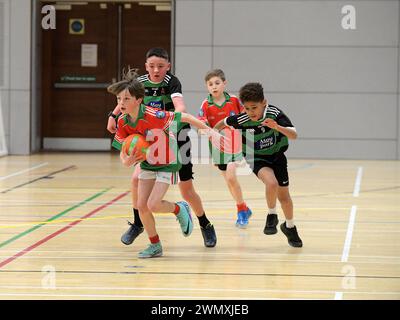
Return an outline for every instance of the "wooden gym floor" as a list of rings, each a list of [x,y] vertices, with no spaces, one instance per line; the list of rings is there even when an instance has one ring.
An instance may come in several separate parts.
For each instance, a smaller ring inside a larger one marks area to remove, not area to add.
[[[239,176],[246,201],[254,212],[247,229],[241,231],[235,227],[235,206],[218,170],[207,164],[195,165],[195,186],[202,199],[208,216],[215,226],[219,242],[215,248],[205,248],[196,217],[194,230],[190,238],[184,238],[172,214],[156,214],[158,231],[163,244],[164,256],[156,259],[137,259],[137,252],[147,246],[148,240],[144,232],[130,247],[120,243],[120,236],[128,227],[126,220],[131,219],[131,211],[129,187],[131,170],[121,165],[117,154],[101,153],[45,153],[28,156],[9,156],[0,158],[0,299],[265,299],[400,299],[400,161],[289,160],[290,187],[295,209],[295,220],[304,244],[303,249],[290,248],[282,232],[272,236],[263,235],[266,207],[263,185],[252,174]],[[171,200],[181,200],[177,186],[170,188],[167,198]],[[284,220],[282,211],[278,210],[280,221]]]

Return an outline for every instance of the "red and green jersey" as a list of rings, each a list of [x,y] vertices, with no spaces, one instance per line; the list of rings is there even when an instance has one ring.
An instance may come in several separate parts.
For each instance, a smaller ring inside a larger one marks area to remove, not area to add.
[[[118,119],[117,131],[112,144],[116,149],[121,150],[125,138],[132,134],[142,134],[150,144],[150,146],[146,161],[141,162],[140,168],[151,171],[159,171],[174,172],[179,171],[181,167],[176,140],[176,134],[182,126],[180,112],[170,112],[140,105],[137,120],[132,122],[132,118],[127,114],[122,116]]]
[[[211,94],[208,95],[208,98],[203,101],[198,114],[198,119],[202,121],[211,127],[214,127],[219,121],[231,116],[239,114],[244,110],[238,98],[234,95],[230,95],[226,92],[224,92],[225,100],[221,105],[215,103]],[[232,161],[241,159],[242,156],[241,151],[241,134],[236,129],[224,128],[221,133],[230,137],[234,150],[234,154],[227,154],[221,152],[209,143],[210,150],[214,163],[219,164],[225,164]]]
[[[239,101],[237,97],[233,95],[229,95],[228,93],[224,92],[225,100],[222,105],[218,105],[214,103],[212,95],[210,94],[207,99],[204,100],[202,104],[197,118],[203,121],[211,127],[213,127],[221,120],[227,117],[238,114],[243,112],[243,108]]]

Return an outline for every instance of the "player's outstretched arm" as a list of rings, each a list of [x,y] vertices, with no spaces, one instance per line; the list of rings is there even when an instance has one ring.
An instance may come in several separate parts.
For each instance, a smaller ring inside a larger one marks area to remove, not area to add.
[[[175,112],[186,112],[186,108],[183,97],[181,96],[174,96],[172,99],[173,104],[174,106]]]
[[[186,113],[182,113],[181,120],[183,122],[189,123],[198,129],[202,130],[207,136],[211,138],[211,142],[216,148],[222,152],[227,152],[231,153],[232,152],[231,148],[232,146],[231,142],[229,138],[222,135],[217,131],[211,128],[204,123],[198,119],[191,115]]]
[[[221,120],[215,124],[214,129],[219,131],[223,129],[225,126],[226,128],[225,121],[224,123],[225,119],[223,119]]]

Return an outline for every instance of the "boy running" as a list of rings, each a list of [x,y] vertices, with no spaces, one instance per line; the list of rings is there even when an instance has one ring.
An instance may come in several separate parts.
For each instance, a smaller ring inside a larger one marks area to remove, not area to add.
[[[243,108],[236,96],[230,94],[225,91],[226,83],[226,78],[224,72],[220,69],[215,69],[208,72],[205,77],[206,86],[209,92],[208,98],[204,100],[201,106],[198,117],[202,122],[213,128],[219,121],[229,116],[235,115],[243,112]],[[237,211],[237,217],[236,226],[240,228],[246,228],[252,212],[247,206],[243,198],[242,190],[236,175],[236,169],[240,164],[243,159],[241,152],[241,144],[237,154],[228,154],[220,152],[218,149],[214,148],[210,141],[210,149],[214,164],[217,166],[224,178],[230,192],[236,203]],[[229,135],[232,139],[233,144],[237,141],[241,143],[240,133],[236,130],[226,128],[225,135]]]
[[[183,98],[181,84],[178,78],[169,72],[171,65],[169,61],[169,56],[166,50],[162,48],[152,48],[147,52],[145,66],[147,73],[137,79],[145,86],[144,104],[164,111],[172,111],[185,112],[186,108]],[[190,126],[185,123],[178,134],[178,144],[182,158],[182,166],[179,172],[179,188],[182,196],[190,205],[193,209],[198,219],[205,247],[213,247],[216,245],[217,239],[214,227],[206,215],[203,206],[201,199],[194,187],[190,147],[190,140],[188,133]],[[132,198],[134,217],[134,222],[130,224],[129,229],[122,235],[121,240],[126,245],[131,244],[134,240],[143,230],[142,224],[137,209],[137,199],[138,177],[140,168],[138,166],[133,174],[131,182]],[[107,128],[110,132],[115,133],[116,127],[116,119],[120,111],[118,106],[110,113]]]
[[[191,115],[179,112],[172,112],[160,110],[143,105],[144,89],[143,84],[136,79],[136,73],[131,71],[125,76],[125,80],[115,83],[108,87],[108,91],[116,95],[119,109],[123,114],[118,120],[118,128],[112,145],[120,150],[124,139],[130,134],[138,133],[144,136],[147,140],[154,141],[150,147],[150,154],[154,155],[158,154],[158,157],[148,158],[140,163],[137,204],[139,215],[150,241],[150,245],[138,254],[138,258],[150,258],[162,256],[163,252],[160,239],[156,229],[153,212],[167,213],[174,213],[180,224],[183,235],[187,237],[191,234],[193,227],[189,205],[184,201],[173,203],[163,199],[170,185],[177,181],[177,171],[181,168],[180,157],[177,148],[175,135],[184,122],[190,123],[200,129],[205,129],[209,135],[217,140],[221,138],[220,134],[208,127]],[[143,159],[133,151],[128,156],[122,148],[120,155],[121,162],[126,166],[131,166]],[[151,148],[157,144],[157,151]],[[171,150],[175,152],[175,156],[171,156]]]
[[[299,236],[293,218],[293,203],[289,193],[289,180],[287,168],[287,160],[284,153],[288,148],[288,139],[297,139],[297,133],[295,128],[288,117],[284,113],[281,109],[272,105],[269,105],[264,97],[263,88],[260,83],[247,83],[239,90],[239,97],[244,106],[245,113],[228,117],[216,124],[214,128],[220,129],[226,126],[242,130],[243,153],[253,172],[266,186],[266,197],[268,208],[268,213],[264,230],[265,234],[269,235],[277,233],[278,218],[276,208],[276,200],[278,199],[281,205],[286,221],[281,224],[280,228],[287,238],[290,246],[297,247],[302,247],[302,241]]]

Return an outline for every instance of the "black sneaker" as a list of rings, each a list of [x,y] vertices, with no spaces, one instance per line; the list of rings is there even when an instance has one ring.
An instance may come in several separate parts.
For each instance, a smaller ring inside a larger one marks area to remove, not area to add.
[[[277,233],[277,229],[276,226],[277,226],[279,221],[278,218],[277,214],[269,214],[267,215],[266,224],[264,230],[264,234],[268,235],[272,235]]]
[[[280,225],[280,228],[283,233],[284,233],[288,240],[289,245],[290,245],[293,247],[302,247],[302,241],[299,236],[295,225],[293,228],[287,228],[286,226],[286,222],[285,222]]]
[[[142,227],[140,227],[128,221],[128,223],[130,226],[128,230],[123,234],[121,238],[121,242],[126,245],[130,245],[144,230],[144,228]]]
[[[204,245],[207,247],[214,247],[216,244],[217,240],[215,231],[214,226],[210,223],[204,228],[200,227],[204,241]]]

